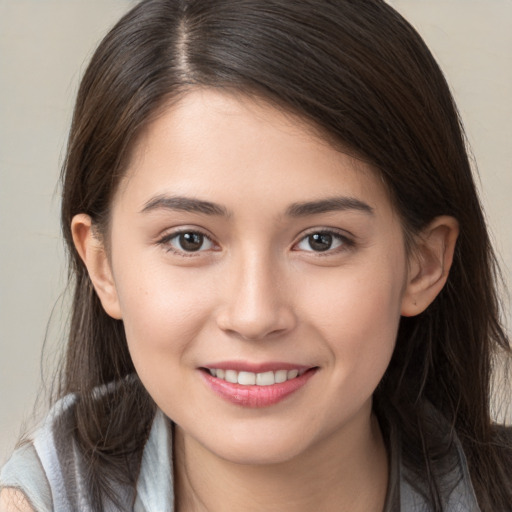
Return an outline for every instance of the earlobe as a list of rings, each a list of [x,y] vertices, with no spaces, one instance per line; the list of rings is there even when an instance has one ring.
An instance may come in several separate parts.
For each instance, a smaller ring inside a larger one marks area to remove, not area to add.
[[[90,216],[83,214],[78,214],[72,219],[71,228],[75,247],[86,267],[92,283],[106,313],[117,320],[122,318],[117,292],[106,250],[103,242],[94,230]]]
[[[415,247],[409,259],[409,270],[408,279],[402,300],[401,316],[415,316],[424,311],[434,300],[446,283],[453,259],[459,228],[457,220],[449,216],[439,216],[434,219],[421,233],[417,238]]]

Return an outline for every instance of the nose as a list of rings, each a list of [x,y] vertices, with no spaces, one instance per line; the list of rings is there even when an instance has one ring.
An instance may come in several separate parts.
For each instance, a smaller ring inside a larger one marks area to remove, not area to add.
[[[292,330],[296,324],[296,320],[291,302],[288,298],[289,290],[287,290],[285,278],[280,277],[277,265],[271,263],[270,258],[267,258],[253,254],[233,264],[228,277],[225,281],[226,286],[225,293],[226,299],[223,306],[217,313],[217,324],[223,331],[246,340],[260,340],[276,337]]]

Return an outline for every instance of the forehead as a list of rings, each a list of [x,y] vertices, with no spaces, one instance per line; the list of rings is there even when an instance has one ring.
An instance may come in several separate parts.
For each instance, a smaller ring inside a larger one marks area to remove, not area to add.
[[[319,199],[339,194],[366,198],[378,209],[392,209],[385,186],[380,177],[370,166],[327,143],[311,125],[301,119],[254,98],[208,89],[195,89],[164,109],[150,122],[137,141],[127,171],[115,199],[136,203],[136,208],[142,209],[149,199],[158,195],[173,195],[201,197],[214,196],[216,202],[235,207],[239,199],[256,205],[260,214],[264,211],[307,199]]]

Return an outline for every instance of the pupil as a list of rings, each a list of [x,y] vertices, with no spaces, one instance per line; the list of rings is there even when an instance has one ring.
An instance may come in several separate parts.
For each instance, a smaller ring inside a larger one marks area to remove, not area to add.
[[[203,243],[203,235],[196,233],[182,233],[179,238],[179,241],[182,248],[187,251],[196,251],[200,249]]]
[[[309,236],[309,243],[312,249],[316,251],[325,251],[331,248],[332,242],[332,235],[325,233],[317,233]]]

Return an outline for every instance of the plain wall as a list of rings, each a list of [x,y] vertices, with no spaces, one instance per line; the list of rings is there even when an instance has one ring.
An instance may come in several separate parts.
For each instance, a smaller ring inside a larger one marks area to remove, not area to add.
[[[49,329],[47,356],[43,366],[51,366],[65,331],[66,310],[58,300],[64,290],[66,279],[63,245],[59,230],[59,198],[57,185],[77,83],[91,53],[107,29],[133,2],[120,0],[0,0],[0,465],[13,448],[24,419],[31,421],[32,408],[41,383],[41,352],[50,315],[57,302]],[[512,263],[512,203],[510,199],[512,183],[512,3],[508,0],[444,0],[440,1],[396,0],[390,2],[418,28],[444,69],[458,102],[479,168],[483,200],[497,249],[506,268],[505,274],[510,283]],[[506,303],[506,315],[510,320],[510,303]]]

